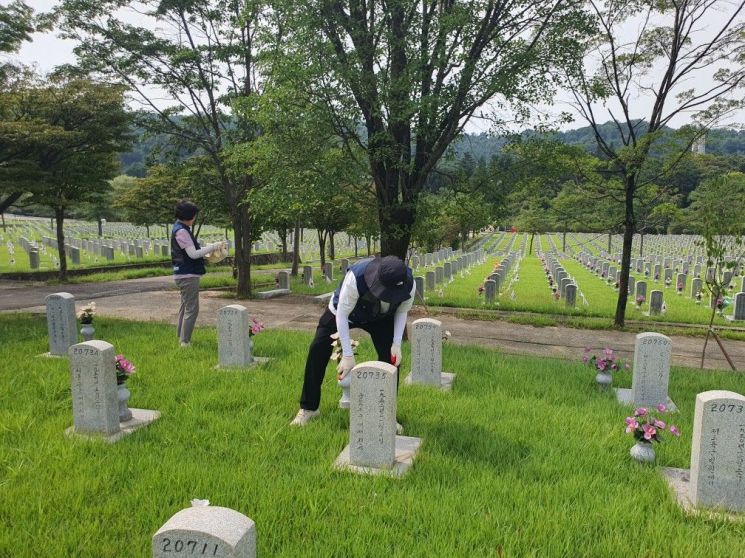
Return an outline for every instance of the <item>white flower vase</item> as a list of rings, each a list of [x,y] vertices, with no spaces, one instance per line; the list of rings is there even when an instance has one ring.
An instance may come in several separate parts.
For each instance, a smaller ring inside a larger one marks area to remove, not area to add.
[[[598,372],[595,379],[598,386],[601,390],[607,390],[612,383],[612,375],[607,372],[602,371]]]
[[[124,422],[129,421],[132,417],[131,411],[128,407],[128,403],[131,393],[128,389],[125,382],[117,385],[118,391],[119,421]]]
[[[80,332],[82,336],[84,341],[90,341],[94,339],[95,330],[92,324],[83,324]]]
[[[342,389],[342,396],[339,401],[339,407],[343,409],[349,409],[351,400],[350,399],[351,373],[348,373],[346,377],[341,380],[338,380],[338,384]]]
[[[629,453],[633,459],[641,463],[651,463],[655,461],[655,450],[651,442],[637,441],[637,443],[631,448]]]

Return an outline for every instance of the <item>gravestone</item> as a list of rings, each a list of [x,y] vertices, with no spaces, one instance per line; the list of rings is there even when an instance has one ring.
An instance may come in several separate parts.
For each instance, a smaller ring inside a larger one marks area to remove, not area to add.
[[[46,313],[48,329],[49,351],[50,355],[64,356],[68,354],[68,349],[77,342],[77,323],[75,309],[75,299],[70,293],[62,292],[47,295],[45,300],[46,306]]]
[[[662,291],[658,290],[653,290],[650,296],[649,311],[649,315],[657,315],[661,313],[663,301],[663,295]]]
[[[643,296],[646,298],[647,292],[647,285],[646,281],[638,281],[636,284],[636,297]]]
[[[278,283],[279,289],[290,290],[290,282],[289,273],[286,271],[280,271],[278,274]]]
[[[683,273],[679,273],[676,278],[676,289],[678,289],[682,292],[684,292],[686,287],[687,279],[687,275]]]
[[[80,249],[76,247],[71,247],[70,249],[71,261],[73,265],[79,265],[80,263]]]
[[[634,292],[635,294],[636,281],[635,277],[631,275],[629,275],[628,282],[628,288],[627,292],[633,296]]]
[[[695,298],[698,293],[702,291],[703,281],[699,278],[697,277],[692,280],[691,287],[691,298]]]
[[[75,434],[113,436],[120,433],[114,346],[104,341],[94,340],[69,347],[72,394],[73,424]]]
[[[740,292],[735,295],[734,300],[734,305],[733,312],[732,316],[726,317],[731,321],[740,321],[745,320],[745,292]]]
[[[31,269],[39,269],[40,264],[40,260],[39,251],[36,249],[32,249],[28,251],[30,266]]]
[[[252,342],[249,335],[250,327],[250,320],[248,310],[243,306],[235,304],[226,306],[218,310],[217,328],[218,332],[218,368],[244,368],[262,362],[269,360],[252,356]]]
[[[694,267],[694,275],[696,278],[700,278],[701,274],[701,268],[702,268],[701,264],[696,264]]]
[[[669,268],[665,268],[664,273],[664,280],[667,281],[672,281],[673,273],[673,269],[668,267]]]
[[[417,256],[413,256],[411,259],[411,265],[412,269],[416,269],[418,268],[420,264],[419,257]]]
[[[670,365],[672,353],[672,342],[668,337],[655,333],[648,332],[636,335],[632,383],[631,389],[624,389],[620,388],[616,390],[618,401],[624,404],[648,407],[664,404],[672,411],[676,409],[675,405],[669,397],[668,392]]]
[[[165,244],[161,246],[161,256],[165,258],[171,257],[170,256],[170,249],[169,245]]]
[[[303,269],[303,278],[304,284],[309,287],[312,281],[312,273],[313,269],[312,266],[304,266]]]
[[[425,275],[425,286],[427,291],[432,290],[435,288],[435,272],[433,271],[427,271]]]
[[[416,289],[416,293],[415,300],[424,301],[425,293],[425,282],[424,278],[420,276],[414,277]]]
[[[444,278],[444,269],[442,266],[438,266],[435,270],[435,280],[437,284],[439,284],[443,282]]]
[[[333,281],[333,268],[332,263],[329,262],[325,263],[322,269],[323,276],[329,281]]]
[[[450,390],[455,375],[442,372],[442,323],[436,319],[424,318],[413,321],[411,331],[411,374],[404,380],[409,384],[415,384],[434,385],[446,390]]]
[[[349,260],[347,259],[341,259],[340,268],[342,274],[345,276],[347,272],[349,267]]]
[[[153,558],[168,558],[181,555],[190,556],[241,558],[256,558],[256,530],[255,523],[243,514],[228,508],[213,506],[195,506],[177,512],[156,532],[152,539],[152,548]]]
[[[561,281],[559,287],[561,298],[564,298],[566,295],[566,289],[567,285],[571,284],[573,280],[569,277],[564,277]]]
[[[443,264],[444,276],[445,281],[449,282],[452,281],[452,265],[449,261]]]
[[[397,385],[397,369],[391,364],[380,362],[365,362],[356,366],[351,372],[350,401],[350,443],[344,449],[335,462],[335,467],[368,474],[386,474],[400,476],[410,467],[422,439],[396,435]]]
[[[733,276],[733,272],[731,271],[725,271],[723,274],[723,284],[726,289],[730,284]]]
[[[572,308],[576,306],[577,285],[573,284],[568,284],[565,289],[565,306]]]
[[[144,257],[144,252],[143,247],[138,245],[138,246],[135,247],[135,254],[136,258],[140,259]]]
[[[485,292],[485,297],[486,303],[494,303],[496,296],[496,282],[493,280],[488,280],[484,282]]]

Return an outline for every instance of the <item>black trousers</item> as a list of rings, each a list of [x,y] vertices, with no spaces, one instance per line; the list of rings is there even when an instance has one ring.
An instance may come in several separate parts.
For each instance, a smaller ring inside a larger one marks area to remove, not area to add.
[[[300,408],[308,410],[317,410],[320,404],[321,387],[332,352],[332,341],[330,336],[337,332],[336,318],[327,307],[318,324],[315,336],[310,346],[305,368],[304,381],[300,402]],[[390,364],[391,358],[390,350],[392,342],[394,325],[393,314],[378,321],[362,325],[356,325],[350,324],[350,329],[359,328],[369,333],[380,361]]]

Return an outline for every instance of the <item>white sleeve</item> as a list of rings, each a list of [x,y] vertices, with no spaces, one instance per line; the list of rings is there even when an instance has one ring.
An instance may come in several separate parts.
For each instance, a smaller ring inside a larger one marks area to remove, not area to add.
[[[352,272],[348,272],[342,284],[336,309],[336,318],[337,330],[342,348],[342,352],[343,356],[353,356],[353,351],[350,337],[348,317],[356,305],[359,298],[359,295],[356,284],[356,278]]]
[[[412,307],[416,292],[416,283],[414,283],[410,294],[410,298],[402,302],[400,306],[396,310],[394,318],[394,325],[393,344],[401,345],[403,334],[403,332],[406,325],[407,317],[409,311]]]
[[[204,247],[199,249],[195,249],[193,245],[185,249],[188,256],[192,259],[197,259],[201,258],[215,250],[216,245],[208,245]]]

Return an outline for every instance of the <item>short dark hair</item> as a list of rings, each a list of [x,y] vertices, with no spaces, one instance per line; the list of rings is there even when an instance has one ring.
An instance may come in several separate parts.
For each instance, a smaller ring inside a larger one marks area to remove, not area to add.
[[[175,217],[180,220],[185,221],[191,220],[196,216],[199,211],[199,207],[191,201],[186,200],[182,200],[177,203],[175,210]]]

